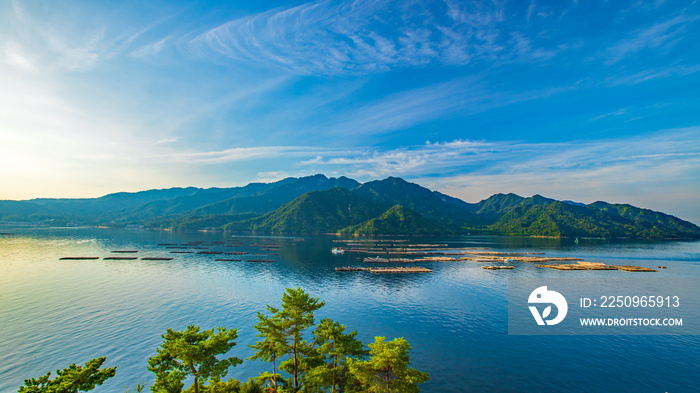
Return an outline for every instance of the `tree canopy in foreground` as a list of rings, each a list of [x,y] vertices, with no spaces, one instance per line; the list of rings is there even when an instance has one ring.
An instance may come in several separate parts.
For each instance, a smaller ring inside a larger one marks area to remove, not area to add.
[[[269,315],[258,313],[258,342],[250,346],[256,352],[249,359],[272,363],[272,372],[265,372],[243,383],[233,378],[224,379],[231,369],[244,361],[228,354],[236,344],[237,330],[220,327],[203,330],[192,324],[180,332],[169,328],[163,336],[163,343],[156,350],[156,354],[148,359],[148,369],[157,376],[150,390],[154,393],[318,393],[324,392],[337,393],[412,393],[420,391],[419,384],[429,380],[428,374],[409,367],[409,352],[411,348],[403,337],[386,342],[384,337],[376,337],[366,350],[363,343],[357,339],[357,331],[345,332],[347,327],[326,317],[316,326],[314,313],[324,306],[325,302],[308,294],[300,288],[294,289],[287,288],[283,294],[281,308],[266,306]],[[84,366],[72,365],[57,372],[57,377],[51,380],[49,373],[37,379],[25,379],[25,385],[19,388],[19,393],[77,393],[91,390],[116,374],[116,367],[100,369],[106,357],[89,360]],[[141,393],[146,385],[137,383],[137,392]],[[194,382],[185,390],[187,380]]]

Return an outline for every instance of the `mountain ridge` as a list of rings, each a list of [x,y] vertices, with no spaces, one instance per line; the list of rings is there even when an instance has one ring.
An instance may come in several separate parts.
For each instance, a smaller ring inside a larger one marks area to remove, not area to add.
[[[626,204],[612,204],[600,201],[589,204],[551,199],[538,195],[524,197],[511,193],[499,193],[476,203],[469,203],[396,177],[362,183],[343,176],[336,178],[319,174],[298,178],[289,177],[273,183],[252,183],[240,187],[207,189],[192,187],[141,191],[134,193],[112,193],[99,198],[69,199],[42,198],[24,201],[0,201],[0,221],[26,221],[35,223],[105,225],[143,225],[148,228],[170,228],[186,230],[215,229],[284,233],[408,234],[495,234],[525,236],[627,238],[672,239],[700,239],[700,226],[670,215]]]

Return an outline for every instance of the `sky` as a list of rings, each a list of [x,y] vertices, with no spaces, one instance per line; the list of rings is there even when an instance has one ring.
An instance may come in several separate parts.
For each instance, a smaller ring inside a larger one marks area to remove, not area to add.
[[[473,203],[502,191],[589,203],[600,200],[659,210],[700,225],[700,6],[696,1],[412,1],[239,1],[235,2],[0,0],[0,199],[27,199],[39,197],[97,197],[113,192],[189,186],[228,187],[321,173],[331,176],[347,176],[362,182],[394,175]]]

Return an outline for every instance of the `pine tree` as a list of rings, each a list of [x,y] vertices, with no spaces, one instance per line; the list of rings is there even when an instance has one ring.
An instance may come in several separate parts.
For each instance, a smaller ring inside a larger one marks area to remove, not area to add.
[[[310,384],[326,391],[329,387],[332,393],[344,391],[350,377],[347,367],[347,361],[348,357],[365,358],[369,352],[363,349],[363,343],[356,339],[357,331],[353,331],[349,333],[344,333],[346,327],[339,323],[326,318],[316,328],[314,332],[315,340],[317,345],[316,352],[322,363],[309,371],[307,379]]]
[[[218,327],[216,334],[213,329],[201,331],[199,327],[194,325],[189,325],[185,331],[175,331],[169,328],[166,334],[162,336],[164,340],[162,345],[157,350],[156,356],[149,358],[148,370],[156,374],[156,379],[151,391],[169,393],[180,392],[184,384],[184,379],[189,375],[194,376],[194,392],[199,393],[200,377],[202,382],[207,380],[220,381],[227,373],[229,368],[242,363],[241,359],[234,357],[219,360],[216,355],[227,353],[236,344],[237,330]]]
[[[99,369],[106,360],[106,356],[90,360],[83,366],[77,366],[75,363],[62,370],[57,370],[57,375],[54,379],[50,379],[51,372],[36,379],[28,379],[24,381],[25,385],[19,388],[18,393],[73,393],[89,391],[102,384],[108,379],[114,376],[116,372],[116,367]]]
[[[263,342],[253,347],[257,350],[254,358],[275,362],[280,358],[287,357],[281,361],[278,368],[288,373],[291,377],[287,384],[292,392],[297,392],[302,389],[304,376],[311,366],[310,362],[313,356],[314,342],[307,342],[304,336],[307,330],[314,325],[314,312],[324,306],[325,302],[312,297],[300,288],[294,289],[287,288],[282,298],[282,308],[278,309],[267,305],[268,312],[272,315],[268,317],[262,314],[258,314],[259,322],[256,327],[260,333],[258,336],[264,338]],[[277,388],[276,378],[273,378],[276,390]],[[273,376],[275,371],[273,365]]]
[[[375,343],[369,344],[370,350],[370,359],[365,361],[348,360],[348,369],[360,383],[363,388],[357,392],[386,393],[416,393],[420,391],[418,384],[429,380],[429,374],[408,367],[410,363],[409,352],[411,348],[405,339],[399,338],[387,342],[384,337],[375,337]]]

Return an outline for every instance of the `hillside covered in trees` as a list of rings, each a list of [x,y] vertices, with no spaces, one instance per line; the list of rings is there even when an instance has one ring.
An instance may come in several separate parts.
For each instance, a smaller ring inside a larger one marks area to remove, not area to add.
[[[168,329],[162,336],[163,342],[149,359],[147,369],[156,376],[149,391],[160,393],[280,393],[307,392],[396,392],[415,393],[420,392],[419,384],[429,381],[429,374],[410,367],[410,346],[404,338],[398,338],[388,341],[379,335],[365,350],[365,344],[357,339],[357,331],[345,332],[347,327],[326,317],[317,325],[314,313],[325,305],[325,301],[313,297],[300,288],[295,289],[287,288],[283,294],[281,307],[266,306],[266,313],[258,312],[256,326],[258,341],[250,347],[256,352],[248,359],[269,363],[269,370],[243,382],[228,376],[230,370],[245,361],[235,355],[238,335],[237,328],[218,327],[204,330],[193,324],[182,330]],[[102,368],[107,357],[100,357],[88,361],[84,366],[73,364],[57,372],[53,379],[50,372],[37,378],[26,379],[18,393],[66,393],[90,391],[103,384],[117,373],[118,366]],[[141,393],[147,385],[137,381],[134,392]]]
[[[114,194],[92,199],[38,199],[23,201],[0,201],[0,221],[58,225],[96,225],[119,226],[135,225],[155,229],[190,230],[208,229],[268,233],[336,233],[366,235],[434,235],[489,234],[531,236],[665,239],[700,239],[700,227],[670,215],[625,204],[611,204],[604,202],[585,204],[551,199],[537,195],[527,198],[512,194],[497,194],[477,203],[470,203],[395,177],[362,183],[345,177],[329,178],[320,174],[301,178],[289,178],[271,183],[252,183],[242,187],[226,188],[178,188]]]

